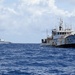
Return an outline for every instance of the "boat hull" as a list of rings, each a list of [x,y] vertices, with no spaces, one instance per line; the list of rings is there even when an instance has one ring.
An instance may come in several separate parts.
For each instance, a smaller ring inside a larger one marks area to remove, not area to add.
[[[51,47],[55,47],[64,48],[75,48],[75,44],[66,44],[55,46],[47,44],[41,44],[41,46]]]
[[[70,35],[64,38],[60,39],[53,39],[51,40],[47,43],[42,43],[42,45],[47,46],[59,47],[68,48],[75,48],[75,33],[74,35]]]
[[[75,44],[66,44],[57,46],[55,47],[67,48],[75,48]]]

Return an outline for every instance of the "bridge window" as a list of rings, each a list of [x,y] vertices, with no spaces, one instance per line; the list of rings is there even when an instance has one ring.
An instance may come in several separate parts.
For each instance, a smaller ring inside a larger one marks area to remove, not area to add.
[[[65,35],[67,33],[65,32],[59,32],[56,34],[61,35]]]
[[[71,34],[71,32],[57,32],[58,35],[62,35]]]

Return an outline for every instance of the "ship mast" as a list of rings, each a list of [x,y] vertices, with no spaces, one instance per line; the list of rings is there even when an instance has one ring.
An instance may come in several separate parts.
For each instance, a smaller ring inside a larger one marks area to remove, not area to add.
[[[63,21],[60,17],[60,21],[59,30],[63,30]]]

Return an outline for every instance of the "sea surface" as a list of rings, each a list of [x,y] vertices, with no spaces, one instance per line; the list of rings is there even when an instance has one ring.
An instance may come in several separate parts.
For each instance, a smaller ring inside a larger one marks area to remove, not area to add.
[[[63,48],[47,47],[43,47],[39,45],[41,44],[10,44],[2,45],[1,43],[0,48],[0,75],[75,75],[75,49],[73,48]]]

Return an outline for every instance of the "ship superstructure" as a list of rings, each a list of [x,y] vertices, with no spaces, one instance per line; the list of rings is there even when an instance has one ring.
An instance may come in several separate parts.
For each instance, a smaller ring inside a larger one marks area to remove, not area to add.
[[[65,28],[64,30],[63,25],[63,21],[61,19],[60,22],[59,29],[53,29],[52,32],[52,36],[50,38],[49,35],[46,39],[42,39],[42,45],[49,46],[63,47],[74,47],[75,45],[75,35],[72,30],[71,28]]]

